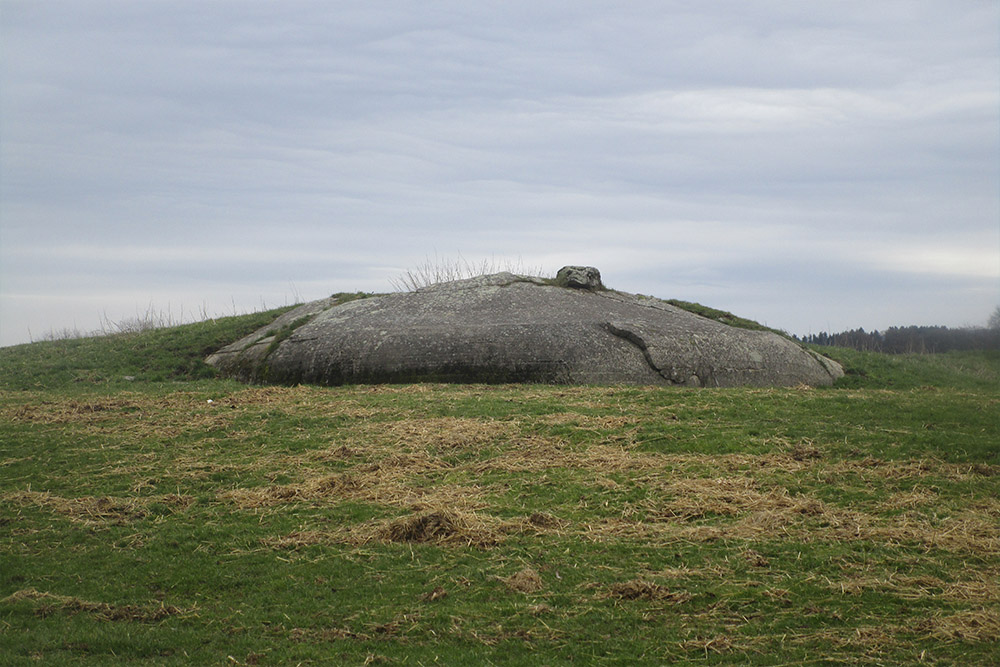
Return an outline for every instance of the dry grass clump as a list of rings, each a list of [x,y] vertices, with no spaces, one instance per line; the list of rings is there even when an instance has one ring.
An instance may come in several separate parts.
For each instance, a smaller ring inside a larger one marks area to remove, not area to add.
[[[1000,572],[995,569],[978,572],[969,572],[965,574],[976,574],[976,578],[966,579],[945,583],[941,595],[944,599],[985,603],[991,603],[995,605],[1000,605]]]
[[[100,602],[93,602],[70,596],[58,595],[30,588],[18,591],[0,601],[5,604],[26,601],[38,603],[34,612],[40,616],[48,616],[58,612],[66,612],[71,614],[88,613],[104,620],[115,621],[157,622],[171,616],[180,615],[192,612],[170,605],[163,605],[148,607],[133,605],[116,605]]]
[[[523,593],[534,593],[540,591],[544,587],[544,583],[541,577],[537,571],[530,567],[526,567],[521,570],[507,577],[498,577],[510,589]]]
[[[519,275],[541,276],[543,272],[541,267],[525,266],[521,258],[498,258],[494,256],[471,262],[459,254],[457,258],[440,257],[435,253],[433,260],[429,257],[425,257],[424,261],[415,268],[407,270],[389,281],[397,292],[409,292],[416,291],[424,287],[503,272],[507,272]]]
[[[312,416],[318,414],[333,417],[345,417],[351,419],[368,419],[382,411],[378,409],[360,405],[358,401],[342,394],[334,395],[311,386],[301,385],[291,387],[273,386],[249,387],[228,396],[221,398],[214,403],[219,407],[240,410],[263,407],[280,409],[283,413],[291,415],[305,414]]]
[[[531,515],[544,524],[544,528],[533,522],[531,517],[516,521],[500,521],[474,512],[416,504],[411,507],[415,510],[414,514],[389,520],[376,520],[335,531],[298,530],[281,537],[263,538],[260,543],[272,548],[295,550],[319,544],[343,543],[361,545],[373,542],[392,543],[425,543],[446,546],[472,546],[480,548],[489,548],[499,545],[508,535],[555,530],[567,522],[543,514]]]
[[[363,633],[357,633],[353,631],[342,628],[325,628],[321,629],[299,628],[294,628],[289,631],[288,635],[291,641],[316,643],[321,642],[332,642],[347,639],[368,640],[372,637]]]
[[[854,577],[835,582],[829,582],[831,587],[844,595],[859,595],[867,591],[873,591],[890,592],[902,598],[912,600],[938,595],[945,585],[943,581],[936,577],[925,576],[919,577],[896,576],[890,574],[884,577],[869,576],[865,577]]]
[[[820,459],[823,457],[822,451],[811,442],[799,442],[794,445],[790,453],[791,458],[797,461],[806,461]]]
[[[458,544],[469,546],[484,547],[494,546],[502,539],[502,535],[495,530],[483,518],[471,513],[460,513],[445,509],[437,509],[380,523],[370,533],[372,540],[394,543],[413,543]]]
[[[881,625],[877,626],[859,626],[851,628],[832,628],[798,634],[788,634],[784,639],[795,644],[814,644],[821,643],[839,649],[842,653],[829,652],[825,657],[832,662],[848,664],[887,664],[880,660],[875,662],[872,658],[888,649],[898,648],[900,644],[899,635],[906,630],[890,625]],[[857,654],[859,650],[863,652],[866,659],[862,659]]]
[[[717,636],[705,638],[697,638],[684,641],[680,643],[681,648],[686,651],[694,651],[703,652],[707,658],[709,653],[728,653],[734,649],[734,645],[733,641],[729,636],[723,635],[717,635]]]
[[[606,593],[606,597],[616,598],[626,600],[666,600],[677,603],[687,602],[694,597],[686,591],[672,591],[666,587],[644,579],[634,579],[626,582],[617,582],[611,585]]]

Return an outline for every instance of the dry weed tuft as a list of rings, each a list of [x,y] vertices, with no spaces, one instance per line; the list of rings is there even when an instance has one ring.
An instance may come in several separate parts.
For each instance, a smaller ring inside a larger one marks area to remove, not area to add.
[[[273,548],[291,550],[296,550],[310,546],[326,543],[344,541],[333,533],[318,531],[296,531],[282,537],[261,539],[261,543],[266,546]]]
[[[811,442],[799,442],[791,449],[790,456],[797,461],[805,461],[819,459],[823,456],[822,451]]]
[[[642,579],[636,579],[626,582],[618,582],[612,585],[605,596],[627,600],[666,600],[677,603],[687,602],[694,597],[686,591],[679,591],[675,592],[664,586]]]
[[[342,628],[326,628],[320,629],[294,628],[289,631],[288,635],[291,641],[316,643],[319,642],[331,642],[346,639],[352,639],[369,640],[370,636]]]
[[[424,602],[432,602],[443,598],[448,595],[447,591],[443,587],[439,586],[420,596],[420,600]]]
[[[770,561],[760,553],[752,549],[747,549],[743,552],[743,556],[749,566],[756,568],[766,568],[770,567]]]
[[[482,519],[473,513],[460,513],[444,509],[437,509],[385,522],[376,527],[371,536],[377,540],[386,542],[450,544],[464,544],[469,546],[486,547],[496,545],[502,537]]]
[[[727,653],[733,649],[733,643],[731,638],[725,635],[719,635],[711,638],[700,638],[683,641],[680,645],[683,650],[688,651],[696,651],[703,652],[707,657],[709,653]]]
[[[511,589],[523,593],[532,593],[540,591],[544,586],[543,580],[536,570],[530,567],[526,567],[521,570],[507,577],[498,578]]]

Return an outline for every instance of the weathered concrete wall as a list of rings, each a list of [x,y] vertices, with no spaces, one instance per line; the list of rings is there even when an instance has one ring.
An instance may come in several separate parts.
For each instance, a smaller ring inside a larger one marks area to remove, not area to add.
[[[538,278],[502,273],[427,287],[416,292],[385,295],[334,306],[330,300],[312,302],[285,314],[273,324],[219,351],[207,360],[224,374],[250,382],[334,384],[430,381],[453,382],[522,382],[584,384],[639,384],[697,386],[738,386],[827,385],[843,373],[839,366],[774,333],[737,329],[687,312],[658,300],[604,290],[598,281],[566,288]]]

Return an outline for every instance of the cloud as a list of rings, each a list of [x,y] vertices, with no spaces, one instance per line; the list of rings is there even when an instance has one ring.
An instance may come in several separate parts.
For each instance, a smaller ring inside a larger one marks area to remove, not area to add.
[[[87,292],[109,303],[171,299],[172,288],[223,303],[238,291],[250,305],[295,281],[306,299],[343,289],[388,287],[388,279],[434,254],[522,257],[526,264],[597,263],[610,284],[669,298],[676,288],[754,318],[756,309],[792,331],[812,324],[800,314],[814,303],[848,303],[835,320],[840,328],[860,327],[891,296],[901,322],[959,324],[984,318],[1000,298],[1000,228],[1000,82],[999,9],[992,3],[709,3],[653,2],[367,3],[21,2],[9,0],[0,7],[0,304],[5,344],[56,315],[32,315],[31,301]],[[953,290],[926,297],[928,279]]]

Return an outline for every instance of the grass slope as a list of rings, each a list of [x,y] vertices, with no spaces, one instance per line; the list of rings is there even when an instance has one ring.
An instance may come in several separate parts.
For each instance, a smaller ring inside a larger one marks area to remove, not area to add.
[[[218,318],[191,324],[137,332],[50,341],[0,348],[0,367],[3,371],[0,386],[12,389],[40,389],[63,388],[73,385],[105,385],[117,388],[124,382],[204,379],[213,377],[213,370],[203,361],[209,354],[267,324],[293,306],[289,306],[253,314]]]
[[[0,660],[5,664],[621,664],[993,664],[1000,653],[1000,359],[983,353],[894,358],[823,348],[848,367],[849,375],[834,389],[669,390],[638,387],[458,386],[251,387],[209,377],[199,362],[206,351],[265,324],[273,313],[116,338],[43,343],[0,350]]]

